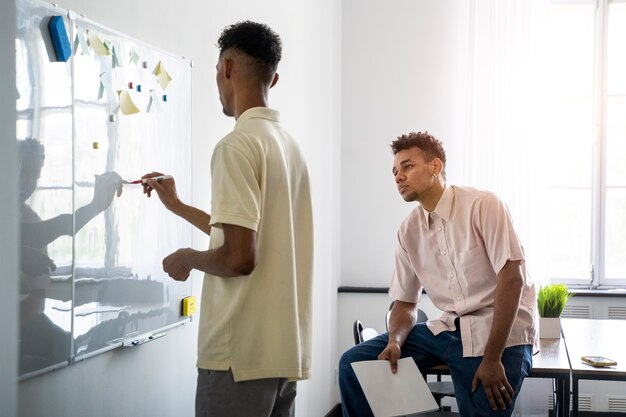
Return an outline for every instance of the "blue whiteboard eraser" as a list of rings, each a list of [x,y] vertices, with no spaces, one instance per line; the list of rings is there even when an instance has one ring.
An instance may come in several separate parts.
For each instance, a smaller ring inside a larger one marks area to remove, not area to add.
[[[62,16],[53,16],[50,20],[48,27],[55,52],[58,61],[66,62],[69,58],[71,54],[71,47],[63,18]]]

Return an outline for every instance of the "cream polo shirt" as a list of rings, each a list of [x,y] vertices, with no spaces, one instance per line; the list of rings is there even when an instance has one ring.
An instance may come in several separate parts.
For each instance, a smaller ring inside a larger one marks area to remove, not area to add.
[[[499,272],[507,261],[524,260],[524,251],[515,231],[507,207],[492,193],[471,188],[447,185],[434,211],[430,213],[420,206],[416,207],[399,227],[395,269],[389,292],[391,298],[406,302],[418,303],[423,287],[435,306],[444,312],[438,319],[428,321],[427,325],[434,335],[447,330],[455,330],[454,320],[459,316],[464,357],[483,355],[490,332],[494,311],[495,293]],[[536,343],[535,290],[522,261],[521,266],[524,282],[519,308],[506,347]]]
[[[309,179],[305,161],[295,141],[280,125],[278,112],[268,108],[257,107],[248,110],[239,117],[233,130],[216,145],[211,162],[212,188],[210,249],[223,245],[222,223],[237,225],[257,231],[257,266],[249,276],[223,278],[206,274],[203,285],[199,332],[197,367],[202,369],[223,370],[232,369],[235,381],[279,377],[298,380],[310,378],[311,348],[313,229]]]

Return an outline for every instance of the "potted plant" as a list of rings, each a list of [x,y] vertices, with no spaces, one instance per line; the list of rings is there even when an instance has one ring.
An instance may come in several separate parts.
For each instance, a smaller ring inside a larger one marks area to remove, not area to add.
[[[564,284],[549,284],[540,288],[537,295],[537,302],[540,319],[539,328],[540,338],[560,338],[560,317],[567,302],[572,295],[569,291],[568,287]]]

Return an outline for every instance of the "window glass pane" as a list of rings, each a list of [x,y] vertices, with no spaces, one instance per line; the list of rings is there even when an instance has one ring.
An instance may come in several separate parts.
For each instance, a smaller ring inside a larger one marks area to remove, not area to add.
[[[546,18],[539,21],[534,31],[536,38],[533,53],[538,53],[543,56],[535,61],[540,78],[548,81],[547,85],[550,90],[560,95],[591,96],[593,87],[594,27],[594,12],[595,6],[593,2],[560,2],[550,4],[546,13]]]
[[[608,33],[607,70],[607,91],[609,95],[620,94],[626,94],[626,3],[622,2],[612,2],[609,6]]]
[[[548,209],[545,215],[550,218],[546,232],[547,248],[550,254],[549,259],[550,264],[549,273],[552,278],[571,279],[590,279],[590,249],[591,245],[590,232],[591,208],[591,193],[589,189],[554,188],[549,199]]]
[[[532,184],[532,200],[541,206],[541,210],[533,213],[532,222],[533,228],[541,230],[541,237],[533,241],[532,258],[541,260],[536,269],[541,276],[569,282],[587,283],[590,278],[591,252],[591,214],[592,200],[594,126],[593,121],[595,1],[572,1],[562,0],[536,3],[535,11],[541,16],[531,22],[530,65],[532,102],[529,109],[531,115],[533,139],[538,139],[538,144],[533,147],[534,153],[530,157],[527,175]]]
[[[604,276],[602,284],[615,285],[626,280],[626,211],[626,3],[611,1],[609,5],[608,28],[607,70],[606,155],[606,192],[604,256]]]
[[[605,263],[605,276],[607,280],[606,284],[610,284],[610,279],[626,279],[626,187],[620,187],[607,189],[606,202],[606,218]]]

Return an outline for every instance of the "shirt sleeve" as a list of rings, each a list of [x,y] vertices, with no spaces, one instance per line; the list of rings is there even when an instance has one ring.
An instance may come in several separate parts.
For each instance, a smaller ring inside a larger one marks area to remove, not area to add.
[[[487,254],[494,270],[498,274],[508,260],[514,261],[519,260],[524,261],[524,254],[522,246],[518,236],[515,231],[509,211],[505,204],[494,194],[489,193],[482,203],[479,212],[479,219],[481,234],[483,238]]]
[[[236,147],[227,143],[220,143],[214,151],[211,164],[212,191],[211,214],[211,225],[231,224],[240,226],[257,231],[260,220],[261,210],[261,191],[259,181],[258,169],[252,157],[246,155]]]
[[[422,291],[422,286],[411,265],[409,257],[401,239],[401,232],[398,232],[397,239],[397,244],[395,260],[395,270],[391,282],[389,292],[389,297],[393,299],[409,303],[419,303]]]

